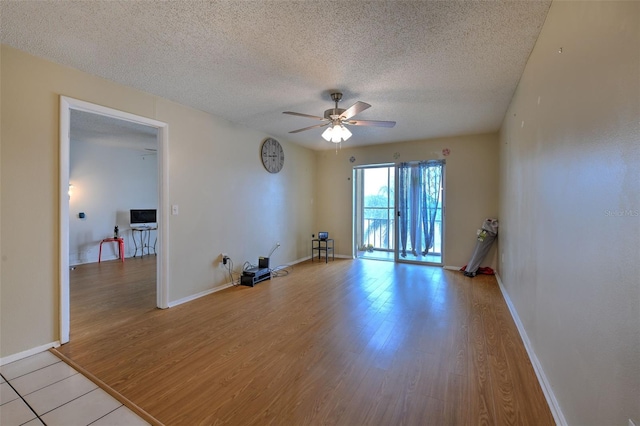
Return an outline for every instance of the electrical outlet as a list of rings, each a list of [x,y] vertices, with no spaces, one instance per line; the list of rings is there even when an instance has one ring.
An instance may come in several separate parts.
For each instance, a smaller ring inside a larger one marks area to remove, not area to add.
[[[228,261],[229,257],[227,253],[222,253],[221,256],[223,265],[226,265],[227,263],[227,259]]]

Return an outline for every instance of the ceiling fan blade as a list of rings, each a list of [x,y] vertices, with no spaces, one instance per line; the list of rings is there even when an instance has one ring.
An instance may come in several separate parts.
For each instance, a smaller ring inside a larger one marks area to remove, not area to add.
[[[340,119],[348,119],[365,110],[371,107],[371,105],[360,101],[357,101],[356,103],[347,109],[340,115]]]
[[[322,117],[311,115],[300,113],[288,111],[283,112],[283,114],[293,115],[303,117],[310,118],[318,120],[325,121],[326,119]]]
[[[364,126],[385,127],[390,128],[395,126],[396,122],[394,121],[388,121],[368,120],[349,120],[344,122],[346,124],[360,126]]]
[[[319,124],[303,128],[296,130],[288,132],[290,133],[297,133],[315,128],[323,127],[328,125],[332,123],[330,122],[325,122],[327,123]]]

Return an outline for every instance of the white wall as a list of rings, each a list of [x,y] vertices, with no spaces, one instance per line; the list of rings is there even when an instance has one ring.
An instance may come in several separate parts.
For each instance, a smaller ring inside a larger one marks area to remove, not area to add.
[[[505,118],[501,132],[501,249],[506,256],[501,268],[502,279],[567,422],[576,425],[627,425],[629,417],[640,425],[640,6],[639,2],[573,2],[555,1],[552,6]]]
[[[260,161],[260,145],[267,135],[234,124],[212,115],[69,68],[2,46],[1,57],[1,167],[0,258],[2,262],[0,296],[0,354],[2,358],[53,343],[60,338],[59,323],[59,176],[59,97],[63,95],[168,123],[169,204],[179,204],[179,215],[174,216],[167,212],[169,236],[166,248],[169,258],[169,301],[173,302],[226,285],[230,279],[219,263],[221,252],[229,253],[238,268],[246,261],[256,262],[258,257],[268,253],[277,241],[282,245],[271,261],[276,265],[307,257],[308,237],[315,229],[315,212],[311,203],[316,166],[315,152],[282,140],[286,163],[279,174],[272,175],[265,171]],[[111,233],[112,224],[105,231]]]
[[[446,159],[445,174],[446,197],[445,204],[445,233],[444,264],[450,266],[462,266],[468,263],[475,246],[476,231],[487,217],[497,217],[499,182],[498,178],[499,162],[498,155],[499,151],[497,134],[484,134],[401,143],[377,145],[359,148],[343,148],[337,151],[331,150],[318,153],[317,199],[316,203],[318,228],[314,231],[325,230],[335,239],[336,255],[353,256],[353,187],[352,176],[354,166],[434,159]],[[495,247],[482,265],[496,267]],[[447,147],[451,153],[445,157],[441,152]],[[352,164],[349,160],[352,156],[355,160]]]
[[[130,228],[129,209],[158,209],[158,182],[157,155],[145,153],[140,150],[83,141],[70,140],[70,182],[73,186],[72,192],[69,198],[69,227],[70,265],[98,262],[99,243],[102,239],[112,237],[115,224],[119,227],[120,234],[125,240],[125,257],[133,256],[135,251]],[[102,261],[118,258],[118,249],[115,243],[103,244]],[[156,237],[156,231],[151,231],[150,240],[152,245]],[[78,218],[80,211],[85,213],[85,219]],[[140,236],[137,232],[135,241],[139,241]]]

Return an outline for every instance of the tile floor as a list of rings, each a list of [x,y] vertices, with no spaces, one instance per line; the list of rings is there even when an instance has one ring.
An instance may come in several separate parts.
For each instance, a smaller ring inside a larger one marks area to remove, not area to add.
[[[31,426],[38,425],[57,426],[87,426],[148,425],[148,423],[74,369],[47,351],[4,365],[0,367],[0,426],[16,426],[20,425]]]

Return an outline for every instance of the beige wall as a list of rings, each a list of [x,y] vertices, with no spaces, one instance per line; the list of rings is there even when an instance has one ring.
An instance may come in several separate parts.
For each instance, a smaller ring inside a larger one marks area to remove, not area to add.
[[[260,162],[260,144],[267,135],[241,127],[205,113],[28,55],[3,45],[1,53],[1,182],[1,222],[0,357],[5,357],[59,340],[59,230],[58,176],[59,172],[59,96],[64,95],[166,122],[169,127],[169,202],[180,206],[179,216],[169,216],[169,301],[176,301],[227,283],[229,279],[218,263],[220,252],[227,252],[239,268],[246,261],[257,262],[258,256],[267,254],[278,241],[281,245],[272,258],[275,265],[307,257],[308,235],[316,228],[311,196],[315,174],[315,152],[281,140],[286,156],[284,169],[276,176],[266,172]]]
[[[353,226],[352,213],[353,188],[352,175],[354,166],[418,160],[446,159],[445,174],[446,195],[445,208],[445,253],[444,264],[450,266],[463,266],[468,262],[475,246],[476,231],[487,217],[498,217],[498,189],[499,151],[497,134],[486,134],[392,144],[378,145],[360,148],[343,148],[337,151],[324,151],[318,154],[317,207],[318,230],[327,230],[335,240],[336,254],[353,256],[352,231]],[[486,264],[494,266],[495,256],[491,253]],[[450,149],[450,155],[444,157],[441,152],[445,148]],[[352,164],[349,160],[352,156],[356,158]]]
[[[555,1],[552,6],[501,129],[501,249],[506,256],[500,270],[503,281],[567,422],[580,425],[627,424],[629,418],[640,424],[640,128],[640,2],[571,2]]]

